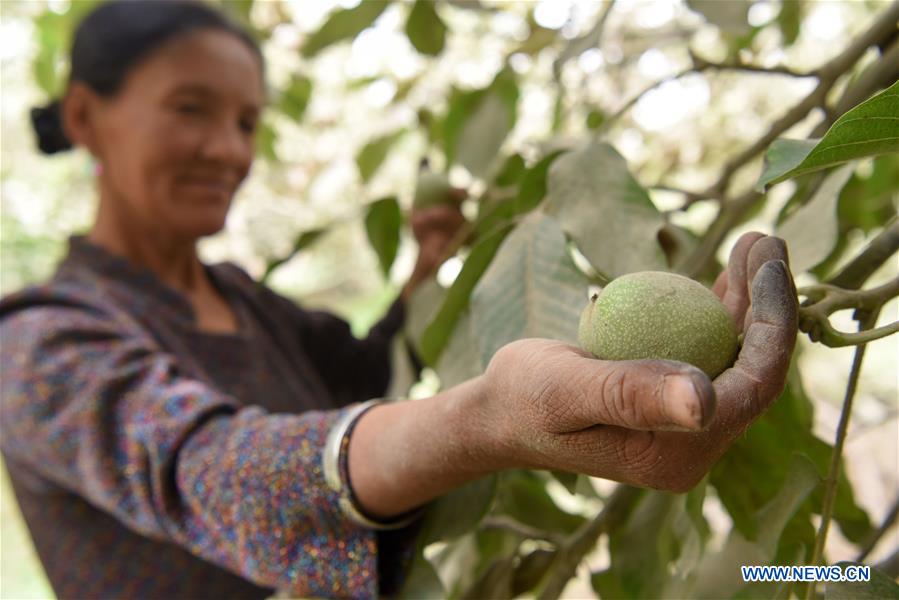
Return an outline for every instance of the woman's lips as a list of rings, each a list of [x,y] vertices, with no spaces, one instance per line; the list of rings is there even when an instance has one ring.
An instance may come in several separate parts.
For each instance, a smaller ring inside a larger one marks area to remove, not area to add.
[[[199,193],[219,196],[223,195],[228,196],[231,191],[231,186],[225,182],[216,180],[202,179],[185,179],[181,184]]]

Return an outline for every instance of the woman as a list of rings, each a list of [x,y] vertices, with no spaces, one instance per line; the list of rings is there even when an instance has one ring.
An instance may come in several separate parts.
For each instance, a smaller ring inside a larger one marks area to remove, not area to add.
[[[402,579],[421,506],[458,485],[505,468],[563,469],[676,492],[688,490],[781,391],[796,336],[796,301],[782,241],[759,234],[742,236],[715,287],[746,336],[737,364],[712,382],[695,367],[669,361],[599,361],[564,343],[532,338],[500,348],[482,375],[423,401],[379,404],[389,376],[389,341],[402,323],[405,297],[431,271],[462,218],[455,209],[434,208],[414,216],[421,251],[413,276],[394,306],[364,341],[353,338],[346,323],[327,313],[306,311],[257,283],[233,263],[205,265],[197,258],[196,241],[221,230],[234,192],[251,169],[254,130],[265,101],[262,54],[244,32],[201,3],[136,1],[102,4],[79,26],[73,46],[71,78],[64,99],[34,116],[45,152],[83,145],[101,165],[97,220],[87,236],[72,236],[69,253],[50,282],[9,295],[0,304],[3,451],[17,497],[52,585],[60,597],[265,597],[275,589],[316,597],[370,597],[391,592]]]

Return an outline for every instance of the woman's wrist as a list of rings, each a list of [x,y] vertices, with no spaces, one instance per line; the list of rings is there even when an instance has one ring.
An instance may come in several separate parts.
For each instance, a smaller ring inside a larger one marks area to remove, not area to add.
[[[374,518],[387,519],[410,511],[459,486],[505,467],[502,446],[494,436],[495,427],[485,421],[482,377],[476,377],[428,399],[384,404],[371,409],[360,417],[350,437],[348,453],[348,472],[354,495],[362,510]]]

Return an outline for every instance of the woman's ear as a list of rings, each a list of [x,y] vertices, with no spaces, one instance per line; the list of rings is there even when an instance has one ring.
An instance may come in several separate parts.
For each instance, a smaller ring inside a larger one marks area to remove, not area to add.
[[[97,131],[97,120],[100,107],[100,100],[97,94],[82,82],[71,82],[68,91],[61,104],[61,114],[63,130],[73,146],[83,146],[96,158],[101,160]]]

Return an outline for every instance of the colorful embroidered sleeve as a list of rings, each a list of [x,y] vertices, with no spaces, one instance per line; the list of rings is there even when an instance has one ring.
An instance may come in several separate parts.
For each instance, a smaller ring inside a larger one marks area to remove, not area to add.
[[[342,412],[317,410],[299,415],[271,415],[180,374],[175,360],[123,314],[109,314],[91,305],[49,303],[0,316],[2,401],[3,453],[58,485],[76,493],[143,535],[175,542],[195,554],[263,586],[287,590],[296,595],[323,597],[373,597],[377,595],[377,536],[350,523],[337,509],[337,496],[324,485],[319,454],[330,426]]]

